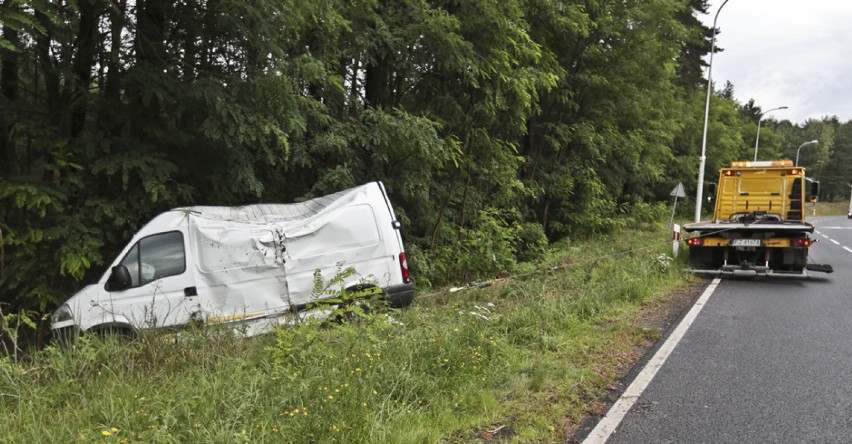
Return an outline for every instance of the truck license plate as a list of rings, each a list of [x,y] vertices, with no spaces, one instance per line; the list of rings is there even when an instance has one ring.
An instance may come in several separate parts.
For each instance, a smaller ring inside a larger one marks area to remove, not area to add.
[[[757,247],[761,246],[761,239],[733,239],[730,243],[731,246],[738,246]]]

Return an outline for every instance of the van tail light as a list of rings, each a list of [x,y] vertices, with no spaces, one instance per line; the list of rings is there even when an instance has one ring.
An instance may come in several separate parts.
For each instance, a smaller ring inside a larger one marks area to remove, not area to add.
[[[399,260],[403,281],[405,283],[409,283],[411,279],[409,270],[408,268],[406,256],[404,252],[399,254]]]
[[[691,238],[687,239],[687,245],[690,246],[699,246],[703,245],[703,239],[699,237],[693,237],[695,238]]]

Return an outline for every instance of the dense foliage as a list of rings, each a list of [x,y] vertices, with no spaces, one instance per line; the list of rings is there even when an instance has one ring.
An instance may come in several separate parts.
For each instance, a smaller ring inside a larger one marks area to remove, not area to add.
[[[695,16],[707,12],[706,0],[466,0],[259,1],[195,0],[79,0],[43,1],[2,0],[0,10],[0,299],[17,308],[47,310],[99,273],[140,225],[162,210],[183,205],[231,205],[262,201],[291,202],[374,180],[384,181],[403,221],[408,250],[421,283],[438,283],[498,273],[520,260],[534,259],[548,240],[603,232],[656,213],[676,183],[695,184],[703,118],[702,58],[709,50],[710,31]],[[852,141],[849,125],[828,119],[799,125],[767,120],[761,132],[761,152],[789,155],[801,141],[817,138],[823,143],[802,152],[803,162],[825,175],[827,196],[843,195]],[[750,154],[760,108],[737,103],[730,86],[713,95],[707,171]]]

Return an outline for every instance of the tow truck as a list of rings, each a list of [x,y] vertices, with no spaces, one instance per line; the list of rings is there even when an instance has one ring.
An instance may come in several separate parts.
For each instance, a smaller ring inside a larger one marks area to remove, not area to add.
[[[819,192],[819,182],[808,178],[804,168],[793,164],[791,160],[732,162],[730,167],[720,169],[715,196],[710,198],[714,205],[713,220],[686,224],[683,230],[691,235],[686,239],[692,271],[696,273],[747,276],[779,276],[808,277],[808,271],[832,273],[832,265],[808,263],[808,250],[818,239],[809,237],[814,231],[814,225],[805,221],[804,205],[808,202],[815,203]]]

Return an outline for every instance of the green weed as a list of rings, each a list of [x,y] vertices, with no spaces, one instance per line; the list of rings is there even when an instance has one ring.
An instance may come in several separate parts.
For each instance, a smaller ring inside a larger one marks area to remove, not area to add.
[[[47,347],[25,362],[0,359],[0,427],[7,442],[368,442],[385,443],[485,441],[498,434],[511,442],[562,442],[570,425],[579,423],[590,410],[589,404],[623,371],[636,347],[649,340],[649,332],[637,326],[637,313],[644,303],[654,301],[688,279],[681,271],[682,262],[661,259],[669,247],[665,228],[648,231],[626,231],[590,242],[572,239],[547,252],[533,273],[485,288],[423,295],[409,308],[395,311],[382,307],[359,311],[345,322],[306,321],[261,337],[245,339],[220,329],[196,329],[171,337],[144,334],[130,342],[111,337],[84,336],[73,345]]]

